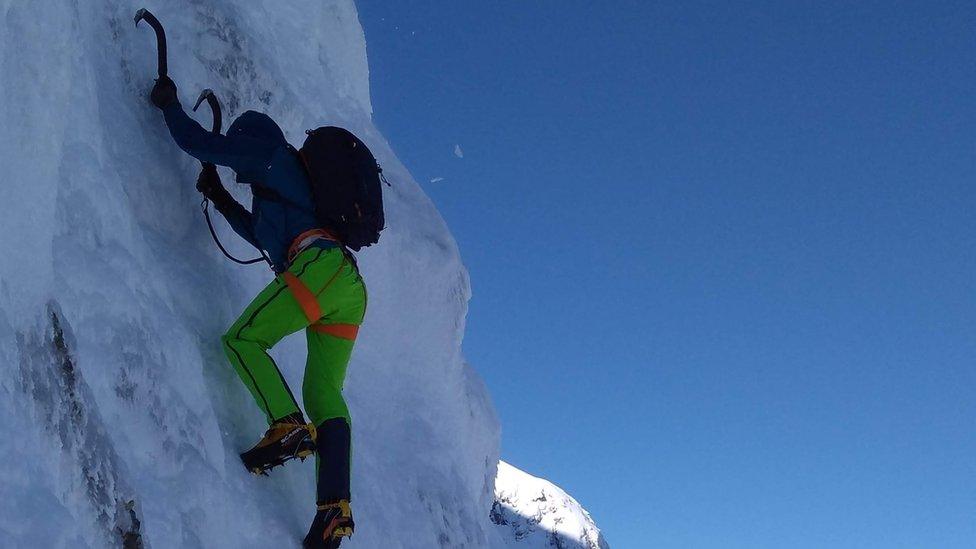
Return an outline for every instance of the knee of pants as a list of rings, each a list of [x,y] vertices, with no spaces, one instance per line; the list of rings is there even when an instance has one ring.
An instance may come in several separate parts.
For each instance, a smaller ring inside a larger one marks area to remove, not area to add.
[[[248,337],[247,330],[239,330],[236,325],[233,326],[221,336],[222,347],[228,352],[231,350],[231,343],[242,343],[256,345],[266,352],[270,347],[256,338]]]
[[[303,397],[305,408],[309,418],[316,426],[330,419],[342,418],[351,423],[348,409],[340,389],[329,387],[313,393],[308,391],[304,391]]]
[[[234,352],[232,345],[235,341],[239,341],[232,331],[228,331],[222,335],[220,339],[224,353],[229,356],[235,353]]]

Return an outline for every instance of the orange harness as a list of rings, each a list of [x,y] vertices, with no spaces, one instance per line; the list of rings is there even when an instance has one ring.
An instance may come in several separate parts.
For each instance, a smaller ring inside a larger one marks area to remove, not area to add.
[[[287,258],[289,264],[303,251],[309,247],[315,240],[322,239],[330,240],[341,246],[341,242],[329,231],[325,229],[311,229],[300,234],[294,239],[288,251]]]
[[[309,328],[318,333],[328,334],[341,339],[355,340],[358,334],[359,326],[352,324],[321,324],[322,312],[315,293],[293,273],[286,271],[281,276],[303,311],[310,324]],[[316,240],[320,238],[324,238],[339,243],[337,239],[328,231],[324,229],[314,229],[300,234],[293,242],[288,253],[288,259],[289,263]],[[323,293],[335,281],[346,265],[345,258],[335,274],[317,294]]]

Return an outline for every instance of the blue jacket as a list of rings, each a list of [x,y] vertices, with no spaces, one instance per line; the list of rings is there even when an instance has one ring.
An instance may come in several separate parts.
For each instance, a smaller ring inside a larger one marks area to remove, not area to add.
[[[294,239],[303,232],[317,228],[311,192],[305,169],[289,145],[278,125],[266,114],[251,111],[243,112],[228,128],[226,135],[216,134],[206,130],[186,114],[179,102],[174,102],[163,110],[167,125],[174,140],[182,150],[201,161],[228,167],[235,171],[237,182],[251,185],[253,197],[251,212],[235,201],[220,210],[237,234],[259,249],[265,250],[276,271],[281,272],[288,268],[287,252]],[[318,241],[318,245],[329,246],[328,241]],[[262,188],[274,191],[262,193]]]

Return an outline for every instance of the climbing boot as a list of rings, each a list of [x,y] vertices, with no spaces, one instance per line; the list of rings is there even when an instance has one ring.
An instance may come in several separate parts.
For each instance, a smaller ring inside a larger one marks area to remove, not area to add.
[[[314,518],[309,531],[303,541],[303,549],[337,549],[343,537],[351,537],[354,530],[354,522],[352,517],[350,505],[348,500],[339,500],[338,502],[320,505]]]
[[[264,436],[254,447],[239,455],[247,470],[255,474],[265,474],[274,467],[282,465],[289,460],[297,458],[303,460],[315,452],[315,441],[316,435],[314,425],[305,423],[304,418],[300,411],[273,422],[266,432]]]

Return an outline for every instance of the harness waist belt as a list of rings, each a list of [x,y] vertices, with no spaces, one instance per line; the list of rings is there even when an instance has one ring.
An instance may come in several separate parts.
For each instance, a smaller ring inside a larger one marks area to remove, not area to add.
[[[302,233],[295,238],[289,249],[287,257],[289,264],[301,253],[317,240],[322,239],[333,241],[338,245],[339,241],[332,233],[324,229],[313,229]]]

